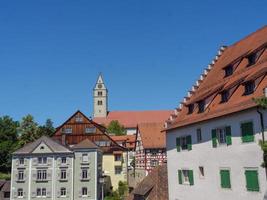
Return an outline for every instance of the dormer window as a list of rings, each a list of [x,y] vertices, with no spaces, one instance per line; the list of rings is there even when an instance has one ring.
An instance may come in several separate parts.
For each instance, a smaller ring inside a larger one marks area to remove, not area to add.
[[[228,101],[229,96],[229,92],[227,91],[223,91],[221,94],[221,103],[224,103]]]
[[[203,100],[201,101],[199,101],[198,104],[198,112],[201,113],[205,111],[205,101]]]
[[[227,77],[233,74],[233,67],[234,66],[230,65],[224,68],[225,72],[225,77]]]
[[[192,114],[194,110],[194,104],[190,104],[189,106],[188,104],[188,114]]]
[[[257,57],[256,53],[252,53],[254,54],[251,54],[247,57],[248,61],[248,66],[254,65],[256,62]]]
[[[244,86],[245,92],[244,90],[244,95],[249,95],[253,93],[255,88],[255,84],[254,81],[249,81],[245,83]]]

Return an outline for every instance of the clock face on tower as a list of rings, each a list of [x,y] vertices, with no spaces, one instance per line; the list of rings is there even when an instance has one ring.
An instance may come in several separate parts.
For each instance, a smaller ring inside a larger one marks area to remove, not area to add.
[[[102,88],[102,84],[98,84],[98,88]]]

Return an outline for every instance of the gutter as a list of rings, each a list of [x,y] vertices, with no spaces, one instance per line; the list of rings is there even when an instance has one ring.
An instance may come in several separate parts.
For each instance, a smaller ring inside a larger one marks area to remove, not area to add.
[[[257,106],[257,112],[260,116],[261,131],[262,137],[262,142],[265,142],[264,128],[263,113],[259,110],[259,106]]]

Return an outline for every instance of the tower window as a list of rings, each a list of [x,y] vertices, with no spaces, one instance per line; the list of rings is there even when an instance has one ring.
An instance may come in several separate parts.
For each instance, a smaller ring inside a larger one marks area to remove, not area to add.
[[[98,91],[98,96],[102,96],[103,95],[102,91]]]
[[[248,61],[248,66],[250,66],[256,63],[257,56],[256,53],[252,53],[254,54],[251,54],[247,57]]]
[[[234,66],[231,65],[227,66],[225,69],[224,67],[225,73],[225,77],[227,77],[233,74],[233,67]]]
[[[103,105],[103,102],[102,101],[98,101],[97,104],[99,105]]]
[[[190,104],[189,106],[188,104],[188,114],[192,114],[194,110],[194,104]]]
[[[221,103],[227,102],[228,101],[229,93],[228,91],[223,91],[221,94]]]
[[[255,88],[255,84],[254,81],[249,81],[245,83],[244,88],[245,88],[244,95],[248,95],[253,93]]]
[[[199,101],[198,104],[198,112],[200,113],[204,112],[205,108],[205,101],[203,100],[201,101]]]

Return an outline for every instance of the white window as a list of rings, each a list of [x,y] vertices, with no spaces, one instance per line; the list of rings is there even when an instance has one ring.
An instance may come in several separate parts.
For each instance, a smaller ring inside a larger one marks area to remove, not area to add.
[[[94,127],[86,127],[85,129],[85,133],[95,133],[96,132],[96,128]]]
[[[86,169],[82,169],[82,179],[87,179],[88,177],[88,170]]]
[[[66,157],[62,157],[61,159],[61,163],[64,164],[66,164]]]
[[[47,164],[47,157],[38,157],[38,164]]]
[[[82,196],[87,196],[88,192],[86,187],[83,187],[82,190]]]
[[[66,180],[67,176],[66,175],[66,170],[61,170],[61,171],[60,175],[61,173],[60,178],[62,180]]]
[[[60,191],[60,195],[61,197],[65,197],[66,195],[66,188],[61,188]]]
[[[24,165],[24,158],[19,158],[19,163],[20,165]]]
[[[24,171],[23,170],[19,170],[18,173],[18,179],[19,181],[23,181],[24,179]]]
[[[204,178],[204,174],[205,176],[204,171],[204,167],[203,166],[199,166],[199,176],[200,178]]]
[[[18,197],[21,198],[23,198],[23,189],[21,188],[19,188],[17,192],[18,193]]]
[[[47,178],[47,171],[45,170],[37,170],[37,180],[42,181],[46,180]]]
[[[38,198],[39,197],[46,197],[46,188],[37,188],[36,193]]]
[[[183,184],[189,184],[189,170],[182,170],[182,180]]]
[[[180,142],[181,142],[181,146],[182,150],[184,150],[188,148],[186,137],[181,137]]]
[[[89,162],[89,159],[88,154],[82,154],[82,161],[85,162]]]
[[[83,122],[83,118],[80,116],[76,116],[75,121],[78,122]]]
[[[219,145],[220,144],[226,144],[226,131],[225,127],[221,128],[217,128],[216,130],[216,133]]]

